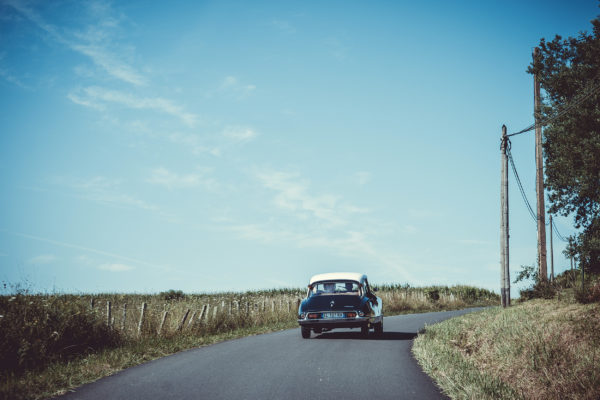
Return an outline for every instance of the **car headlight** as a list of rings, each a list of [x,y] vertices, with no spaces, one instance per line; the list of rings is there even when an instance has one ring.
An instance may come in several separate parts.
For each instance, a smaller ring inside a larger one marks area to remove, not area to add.
[[[301,319],[305,319],[306,313],[303,312],[299,314],[299,318]]]
[[[361,317],[364,317],[366,314],[362,311],[358,311],[358,315]]]

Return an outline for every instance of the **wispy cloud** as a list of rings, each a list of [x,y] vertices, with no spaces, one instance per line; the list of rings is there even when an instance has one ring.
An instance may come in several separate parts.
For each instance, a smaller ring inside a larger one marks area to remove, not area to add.
[[[252,84],[244,83],[240,82],[238,78],[234,76],[226,76],[221,83],[217,89],[217,92],[223,95],[232,97],[238,100],[244,99],[256,90],[256,85]]]
[[[330,37],[325,39],[324,43],[330,50],[333,57],[341,61],[345,60],[347,58],[348,48],[339,38],[335,37]]]
[[[249,142],[257,137],[257,132],[251,128],[247,127],[239,126],[227,126],[223,131],[223,136],[236,142]]]
[[[56,260],[56,256],[55,256],[51,254],[42,254],[29,259],[27,262],[29,264],[39,265],[42,264],[48,264],[53,262]]]
[[[61,247],[74,249],[87,252],[109,257],[136,264],[150,267],[161,270],[168,270],[169,268],[144,261],[110,252],[109,252],[75,244],[55,240],[38,236],[21,233],[8,232],[15,236],[47,243]]]
[[[364,171],[360,171],[355,174],[355,177],[359,185],[363,185],[367,184],[370,180],[371,178],[371,174],[368,172]]]
[[[52,180],[52,183],[69,189],[75,192],[77,196],[85,199],[103,204],[117,207],[132,208],[148,211],[165,218],[172,220],[173,216],[165,212],[158,206],[145,201],[123,192],[121,188],[122,182],[119,180],[111,179],[101,176],[98,176],[86,179],[66,177],[57,177]]]
[[[134,267],[129,265],[117,263],[113,263],[111,264],[103,264],[98,267],[99,269],[114,272],[122,272],[129,271],[134,269]]]
[[[23,16],[49,35],[50,38],[74,51],[86,56],[96,65],[111,76],[122,81],[138,86],[147,85],[147,79],[132,66],[122,61],[122,54],[116,54],[110,49],[100,43],[110,43],[108,29],[118,26],[118,20],[110,16],[110,10],[107,5],[98,3],[90,8],[96,15],[99,22],[95,25],[89,26],[85,32],[80,32],[64,28],[60,29],[48,22],[26,2],[17,0],[8,0],[6,4],[11,6]]]
[[[280,19],[274,19],[271,21],[271,25],[281,31],[288,34],[292,34],[296,32],[296,30],[295,26],[290,23],[289,21]]]
[[[289,211],[301,218],[306,218],[309,216],[333,225],[342,225],[347,223],[348,215],[358,213],[365,213],[369,210],[343,203],[338,195],[328,194],[314,195],[309,192],[309,181],[300,178],[299,174],[294,174],[278,171],[272,171],[269,170],[256,172],[256,176],[263,186],[276,192],[273,202],[278,208]]]
[[[114,77],[125,82],[138,86],[147,85],[147,79],[131,66],[120,61],[117,56],[111,53],[106,49],[97,45],[88,45],[72,44],[71,48],[80,53],[87,56],[97,65],[103,69],[109,74]]]
[[[167,99],[159,97],[139,97],[132,94],[116,90],[112,90],[96,86],[90,87],[82,88],[72,92],[67,96],[75,103],[92,107],[104,107],[105,104],[110,103],[119,104],[126,107],[134,109],[144,109],[160,111],[178,118],[187,125],[193,127],[198,119],[198,115],[185,111],[182,107]]]
[[[332,250],[339,255],[348,258],[361,258],[380,265],[393,272],[397,279],[402,279],[408,281],[414,281],[413,277],[407,270],[407,263],[400,256],[377,249],[364,232],[350,230],[336,234],[327,234],[316,232],[301,233],[283,229],[274,229],[266,225],[246,224],[247,225],[230,225],[227,229],[234,232],[244,239],[253,240],[269,244],[286,243],[302,248],[323,248]]]
[[[183,145],[195,155],[199,155],[204,153],[208,153],[212,155],[217,157],[222,155],[222,150],[217,146],[213,146],[207,145],[204,141],[202,137],[196,134],[176,132],[166,135],[167,138],[171,143]]]
[[[146,181],[150,183],[167,187],[168,189],[187,188],[192,188],[200,186],[203,186],[208,189],[215,189],[218,185],[216,180],[206,175],[211,171],[208,169],[203,169],[198,172],[187,174],[179,174],[171,171],[163,167],[159,167],[151,170],[151,175]]]

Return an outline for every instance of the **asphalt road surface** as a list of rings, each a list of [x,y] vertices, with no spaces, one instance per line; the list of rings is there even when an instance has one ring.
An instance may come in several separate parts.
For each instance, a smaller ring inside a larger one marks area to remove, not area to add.
[[[411,353],[412,341],[424,326],[476,310],[469,309],[460,311],[442,312],[385,317],[383,334],[378,336],[371,332],[367,338],[360,337],[360,329],[336,330],[318,335],[313,333],[311,339],[301,339],[300,328],[244,338],[186,351],[133,367],[79,388],[60,398],[65,399],[237,399],[384,399],[435,399],[446,398],[417,364]]]

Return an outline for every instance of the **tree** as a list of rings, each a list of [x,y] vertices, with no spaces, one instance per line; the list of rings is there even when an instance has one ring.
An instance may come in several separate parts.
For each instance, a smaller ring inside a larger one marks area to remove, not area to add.
[[[550,213],[566,216],[573,215],[575,228],[580,229],[580,233],[574,237],[574,248],[577,253],[581,266],[591,271],[600,272],[600,16],[591,21],[593,27],[592,33],[582,32],[578,36],[564,39],[557,35],[553,40],[548,42],[544,38],[540,41],[538,55],[529,67],[528,72],[533,74],[537,73],[542,87],[545,93],[540,117],[546,124],[543,141],[544,158],[546,169],[546,186],[549,195]]]

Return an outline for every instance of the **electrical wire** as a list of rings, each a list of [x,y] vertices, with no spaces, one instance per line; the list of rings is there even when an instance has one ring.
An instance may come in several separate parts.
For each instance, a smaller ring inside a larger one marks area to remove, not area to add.
[[[537,222],[538,216],[531,205],[527,197],[518,173],[510,149],[510,142],[507,138],[506,152],[518,187],[527,209],[530,215],[534,222]],[[553,219],[551,228],[554,231],[559,239],[564,242],[568,242],[560,232],[556,226],[556,225]],[[549,222],[545,224],[548,226]]]
[[[510,146],[507,146],[506,149],[507,155],[509,160],[518,186],[523,199],[525,203],[530,215],[536,223],[538,219],[537,214],[533,209],[526,195],[519,176],[510,150]]]
[[[566,106],[561,109],[557,114],[549,118],[540,120],[539,123],[540,127],[547,125],[550,123],[563,116],[574,108],[582,103],[594,94],[600,91],[600,83],[593,87],[573,101]],[[534,123],[519,131],[506,135],[509,137],[518,135],[534,130],[536,126],[536,123]]]

